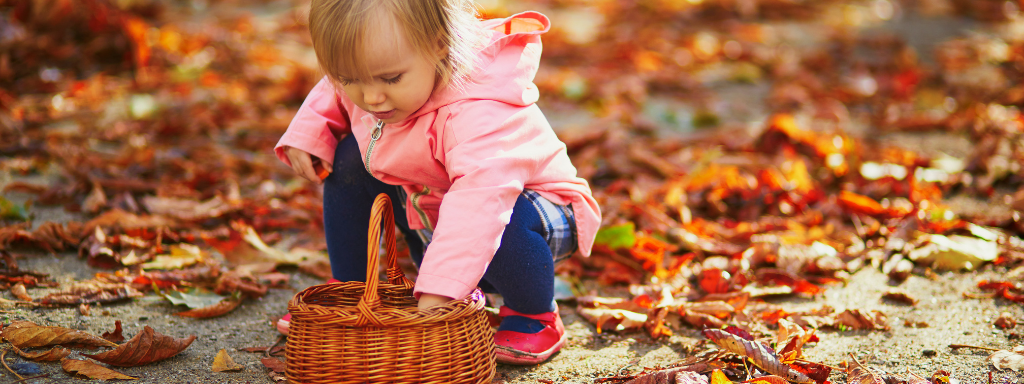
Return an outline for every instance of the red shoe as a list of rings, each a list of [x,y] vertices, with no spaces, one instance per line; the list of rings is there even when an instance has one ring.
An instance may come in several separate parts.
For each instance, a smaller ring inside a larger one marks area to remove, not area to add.
[[[276,326],[277,330],[282,334],[286,336],[288,335],[290,326],[291,314],[287,312],[281,319],[277,321]],[[340,282],[340,281],[332,278],[327,281],[327,283],[331,283]]]
[[[543,362],[559,351],[567,339],[562,321],[557,310],[553,312],[533,315],[523,314],[502,305],[499,313],[501,317],[514,316],[520,316],[540,321],[545,328],[537,333],[531,334],[509,331],[497,331],[494,336],[497,362],[505,364],[518,365],[534,365]]]

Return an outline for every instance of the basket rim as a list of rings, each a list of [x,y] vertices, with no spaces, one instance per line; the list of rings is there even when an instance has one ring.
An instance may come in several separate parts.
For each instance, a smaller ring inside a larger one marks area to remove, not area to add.
[[[465,318],[483,310],[485,306],[485,299],[481,290],[477,288],[463,299],[451,301],[422,311],[415,307],[395,308],[385,308],[379,307],[373,310],[374,315],[380,320],[383,325],[392,325],[396,322],[431,322],[452,321]],[[293,296],[288,305],[288,309],[292,316],[292,322],[305,316],[331,314],[341,317],[339,321],[343,323],[350,322],[353,316],[358,317],[361,313],[357,305],[343,306],[308,303],[304,300],[323,295],[344,295],[346,291],[363,290],[367,287],[361,282],[336,282],[311,286]],[[401,289],[407,289],[404,285],[380,282],[377,291]],[[354,295],[348,295],[354,298],[359,298]]]

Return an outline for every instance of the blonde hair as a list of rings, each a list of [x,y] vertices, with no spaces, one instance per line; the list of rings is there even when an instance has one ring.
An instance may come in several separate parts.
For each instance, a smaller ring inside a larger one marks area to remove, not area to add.
[[[430,58],[435,58],[439,43],[447,48],[446,54],[435,63],[438,78],[436,88],[451,86],[459,88],[464,86],[473,68],[477,50],[482,42],[482,33],[479,28],[473,0],[312,0],[309,16],[309,26],[315,53],[321,70],[335,87],[340,90],[341,69],[352,71],[355,76],[363,79],[371,77],[370,68],[359,62],[368,24],[377,20],[380,16],[374,13],[384,10],[389,11],[402,26],[407,37],[420,54]]]

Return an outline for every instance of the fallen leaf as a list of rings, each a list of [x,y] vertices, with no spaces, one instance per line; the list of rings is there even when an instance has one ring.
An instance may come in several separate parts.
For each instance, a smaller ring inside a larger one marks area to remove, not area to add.
[[[888,330],[887,317],[882,313],[878,311],[874,311],[870,314],[865,311],[857,309],[853,310],[848,309],[836,315],[832,326],[837,327],[844,326],[854,330],[863,330],[867,329],[878,330]]]
[[[917,375],[912,372],[910,372],[908,367],[908,372],[907,384],[932,384],[932,382],[925,378],[921,376]]]
[[[102,338],[109,341],[116,343],[122,343],[125,339],[122,332],[123,332],[122,325],[120,320],[115,320],[115,330],[111,332],[105,332],[102,334]]]
[[[1010,350],[1002,350],[992,353],[988,358],[989,362],[998,370],[1006,369],[1010,369],[1016,372],[1020,370],[1024,370],[1024,346],[1018,346]]]
[[[1010,329],[1015,327],[1017,323],[1015,319],[1009,312],[1004,312],[995,320],[994,325],[1002,329]]]
[[[225,349],[221,349],[217,354],[214,359],[211,369],[215,372],[232,371],[239,371],[243,369],[243,366],[234,362],[232,358],[228,355]]]
[[[635,225],[631,222],[623,224],[603,227],[599,229],[594,241],[595,245],[605,246],[613,250],[623,248],[632,248],[636,242],[635,231],[636,233]]]
[[[891,288],[883,294],[883,298],[892,300],[907,304],[913,306],[917,306],[918,300],[914,298],[907,292],[901,289]]]
[[[996,259],[999,253],[998,244],[994,241],[989,241],[977,238],[957,235],[947,236],[932,234],[921,235],[924,245],[910,252],[908,256],[913,262],[930,266],[935,269],[950,270],[973,270],[985,262],[990,262]]]
[[[717,329],[707,329],[702,332],[710,340],[725,350],[749,359],[757,366],[769,374],[780,376],[785,378],[790,381],[797,383],[811,383],[815,381],[801,373],[791,369],[791,367],[780,362],[778,357],[773,350],[758,342],[750,341]]]
[[[789,382],[785,379],[779,376],[771,375],[767,376],[764,376],[752,379],[744,382],[744,383],[755,384],[788,384]]]
[[[96,280],[91,280],[87,281],[74,283],[59,292],[52,293],[39,299],[38,302],[45,305],[74,305],[86,303],[105,303],[118,301],[143,296],[143,293],[129,285],[124,283],[114,283]]]
[[[190,244],[183,243],[170,246],[170,253],[162,255],[155,256],[152,261],[142,264],[143,269],[178,269],[199,263],[206,258],[205,253],[197,246]]]
[[[216,196],[204,202],[193,200],[168,197],[146,196],[142,198],[142,203],[148,211],[154,214],[172,217],[183,220],[192,221],[216,218],[221,216],[231,211],[232,207],[220,196]]]
[[[719,369],[715,369],[711,375],[710,384],[732,384],[732,381],[728,379],[724,373]]]
[[[203,308],[215,305],[230,297],[223,296],[201,288],[192,288],[186,291],[171,291],[164,294],[164,297],[173,304],[178,305],[184,305],[191,309]]]
[[[18,283],[10,288],[12,295],[19,299],[27,302],[31,302],[33,301],[32,297],[28,295],[25,285],[22,283]]]
[[[82,354],[88,357],[115,366],[139,366],[166,359],[179,353],[185,349],[197,338],[193,335],[187,338],[176,338],[157,333],[150,326],[145,326],[144,330],[125,343],[118,346],[113,350],[97,354]]]
[[[58,361],[71,354],[71,351],[65,348],[59,347],[55,347],[48,350],[32,353],[23,351],[12,344],[12,346],[16,353],[24,358],[36,361]]]
[[[99,347],[114,347],[116,344],[90,334],[66,328],[41,326],[28,321],[16,321],[4,328],[0,335],[2,337],[13,345],[20,348],[29,348],[53,345]]]
[[[177,316],[196,318],[210,318],[220,316],[230,312],[239,306],[242,300],[240,295],[235,295],[209,306],[176,313]]]
[[[91,361],[70,359],[64,358],[61,362],[61,366],[65,371],[73,374],[76,373],[87,377],[91,379],[110,380],[116,379],[125,380],[133,380],[137,378],[128,376],[101,366]]]
[[[266,367],[277,373],[282,373],[286,372],[286,363],[280,359],[274,358],[261,358],[261,363]]]
[[[851,384],[885,384],[883,379],[861,365],[851,353],[850,355],[852,362],[848,364],[847,368],[848,382]]]
[[[708,377],[699,373],[691,371],[683,371],[676,374],[674,380],[674,384],[709,384]],[[646,383],[634,381],[630,384],[646,384]],[[666,380],[665,383],[672,383]],[[655,382],[651,382],[651,384],[657,383]]]
[[[602,330],[610,330],[621,331],[643,327],[648,317],[648,315],[620,309],[598,308],[588,308],[578,307],[577,312],[582,317],[596,326],[599,332]]]

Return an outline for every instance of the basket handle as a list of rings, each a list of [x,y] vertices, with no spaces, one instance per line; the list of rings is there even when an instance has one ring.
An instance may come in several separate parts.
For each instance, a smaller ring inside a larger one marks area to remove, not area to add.
[[[371,210],[371,216],[369,225],[367,250],[368,254],[366,284],[363,295],[358,305],[362,316],[359,323],[372,323],[376,325],[380,324],[373,310],[380,306],[380,299],[377,290],[378,286],[379,246],[382,226],[384,230],[387,266],[386,271],[389,283],[403,286],[407,289],[413,288],[413,283],[407,279],[397,263],[397,253],[395,227],[393,211],[391,200],[387,194],[381,193],[376,197]]]

